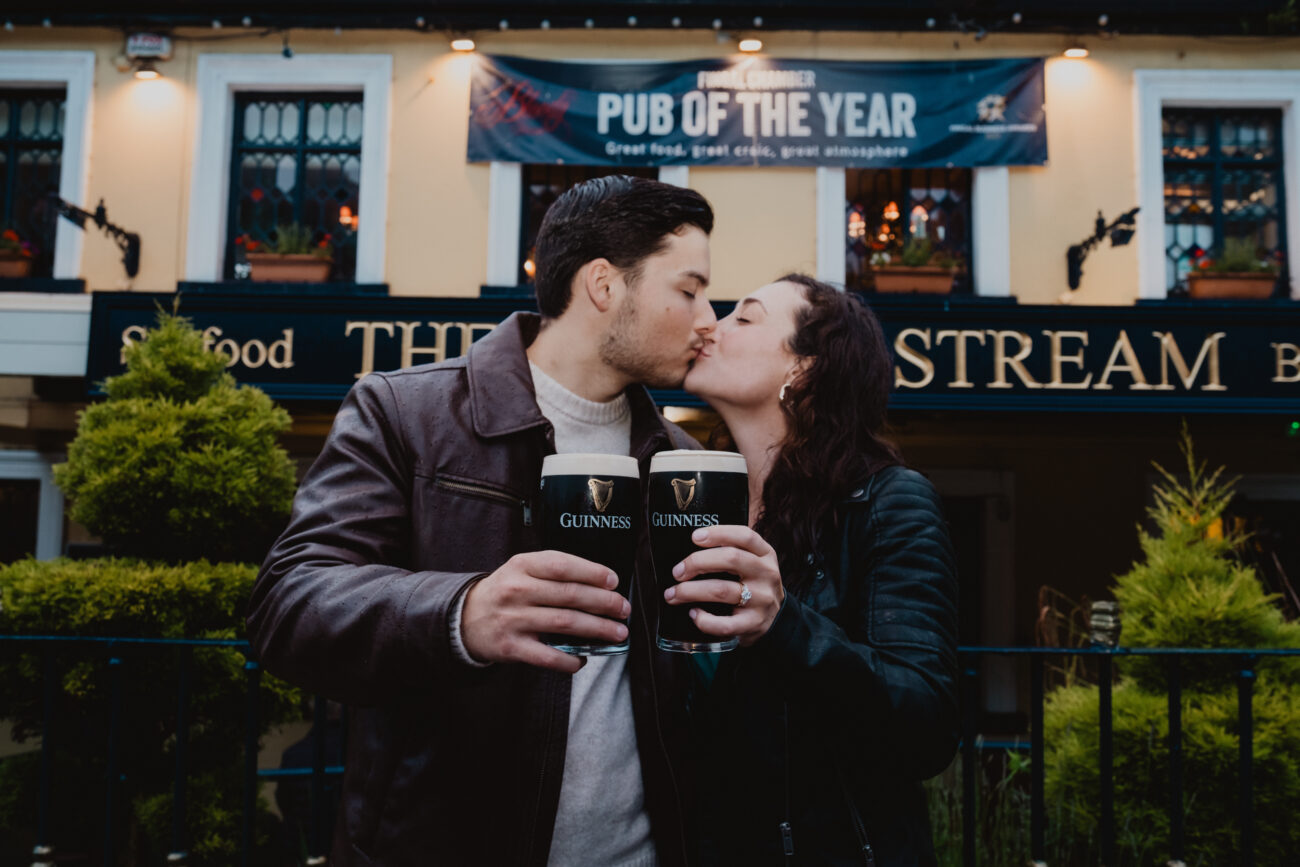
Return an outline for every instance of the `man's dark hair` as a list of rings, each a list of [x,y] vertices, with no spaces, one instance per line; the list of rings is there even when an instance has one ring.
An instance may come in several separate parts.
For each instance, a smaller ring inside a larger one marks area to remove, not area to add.
[[[535,247],[535,288],[539,312],[550,319],[562,315],[569,303],[573,278],[585,263],[603,257],[625,272],[629,287],[638,281],[643,260],[665,249],[667,236],[693,225],[709,235],[713,225],[713,212],[707,201],[695,191],[652,180],[614,174],[585,181],[564,192],[547,211],[540,228]]]

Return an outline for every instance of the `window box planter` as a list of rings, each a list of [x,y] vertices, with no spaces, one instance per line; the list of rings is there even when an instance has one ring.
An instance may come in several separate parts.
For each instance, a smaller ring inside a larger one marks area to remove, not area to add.
[[[250,280],[254,282],[268,282],[283,283],[306,282],[316,283],[327,281],[333,261],[310,254],[293,254],[247,253],[246,257],[251,269]]]
[[[1190,273],[1187,278],[1189,296],[1193,298],[1266,299],[1272,297],[1277,275],[1270,272],[1245,272],[1239,273],[1223,272],[1221,273]]]
[[[25,278],[29,276],[32,268],[32,258],[15,253],[5,252],[0,254],[0,278]]]
[[[877,292],[888,293],[902,293],[913,292],[929,294],[948,294],[951,290],[956,271],[935,266],[904,267],[894,266],[874,267],[875,287]]]

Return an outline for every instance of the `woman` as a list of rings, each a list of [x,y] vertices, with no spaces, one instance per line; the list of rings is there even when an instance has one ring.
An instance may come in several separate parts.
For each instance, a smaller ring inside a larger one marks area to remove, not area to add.
[[[696,625],[706,633],[739,636],[741,649],[715,657],[693,657],[699,679],[691,708],[700,726],[699,797],[705,863],[732,865],[817,864],[925,865],[935,862],[922,780],[944,770],[957,746],[956,657],[957,609],[953,558],[935,490],[921,475],[903,466],[897,451],[881,437],[892,365],[877,319],[856,297],[802,275],[789,275],[748,295],[714,330],[684,384],[715,407],[749,470],[751,527],[725,526],[696,531],[697,552],[678,565],[678,585],[664,592],[670,605],[722,602],[737,606],[729,617],[690,609]],[[717,570],[739,575],[742,582],[691,578]]]

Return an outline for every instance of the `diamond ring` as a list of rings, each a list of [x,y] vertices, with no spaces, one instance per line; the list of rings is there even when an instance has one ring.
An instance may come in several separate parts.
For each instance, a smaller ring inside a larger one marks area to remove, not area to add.
[[[744,582],[740,582],[740,600],[737,607],[743,607],[752,599],[752,593]]]

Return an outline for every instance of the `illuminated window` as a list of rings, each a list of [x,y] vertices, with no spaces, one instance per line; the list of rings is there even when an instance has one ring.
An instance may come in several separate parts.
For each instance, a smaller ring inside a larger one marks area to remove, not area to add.
[[[333,280],[351,282],[356,276],[356,232],[363,215],[359,213],[362,135],[365,113],[360,93],[275,93],[255,92],[236,95],[225,271],[226,279],[234,278],[239,245],[244,238],[263,245],[275,239],[277,225],[295,223],[308,227],[317,243],[328,238],[334,250]]]
[[[873,292],[877,269],[902,268],[905,254],[911,264],[926,250],[929,265],[951,269],[953,276],[953,293],[972,292],[971,173],[969,169],[931,168],[927,169],[850,169],[846,171],[846,208],[847,220],[846,287]]]
[[[32,277],[48,277],[52,275],[57,210],[50,205],[47,195],[59,192],[66,102],[64,89],[6,89],[0,89],[0,208],[0,228],[14,232],[32,256]]]
[[[1166,290],[1183,290],[1188,272],[1219,257],[1230,240],[1242,239],[1253,243],[1260,262],[1282,264],[1286,255],[1282,170],[1281,111],[1276,109],[1213,109],[1165,108],[1162,114]],[[1279,287],[1284,286],[1283,268],[1279,267]]]

